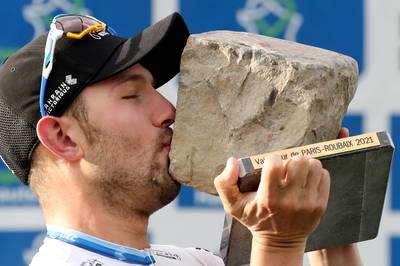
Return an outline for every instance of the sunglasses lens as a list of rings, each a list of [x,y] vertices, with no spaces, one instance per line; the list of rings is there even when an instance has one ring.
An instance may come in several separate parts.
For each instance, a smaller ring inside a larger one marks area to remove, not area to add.
[[[100,22],[94,19],[87,17],[82,16],[78,16],[74,15],[76,16],[62,16],[58,18],[57,19],[55,23],[57,29],[61,30],[65,32],[79,33],[83,31],[87,28],[94,25],[99,24]]]

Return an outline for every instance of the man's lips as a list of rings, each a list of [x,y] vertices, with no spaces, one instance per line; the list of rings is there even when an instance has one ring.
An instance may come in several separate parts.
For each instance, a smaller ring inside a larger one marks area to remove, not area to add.
[[[166,143],[162,145],[162,149],[167,149],[169,153],[171,147],[170,143]]]
[[[172,135],[172,130],[170,129],[168,129],[165,133],[162,140],[161,144],[161,148],[162,150],[166,149],[169,153],[171,147]]]

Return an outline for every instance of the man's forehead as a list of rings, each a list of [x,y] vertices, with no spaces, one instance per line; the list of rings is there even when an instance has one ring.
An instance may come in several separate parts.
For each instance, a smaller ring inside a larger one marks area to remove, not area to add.
[[[152,74],[144,67],[138,63],[130,67],[116,75],[113,77],[117,80],[121,80],[123,81],[131,79],[138,80],[144,79],[142,80],[147,81],[154,85],[154,79]]]
[[[89,84],[88,88],[99,87],[105,87],[113,89],[115,87],[127,81],[132,80],[147,82],[151,83],[154,87],[155,81],[151,73],[144,67],[139,64],[136,64],[132,66],[117,74],[106,79],[90,85]]]

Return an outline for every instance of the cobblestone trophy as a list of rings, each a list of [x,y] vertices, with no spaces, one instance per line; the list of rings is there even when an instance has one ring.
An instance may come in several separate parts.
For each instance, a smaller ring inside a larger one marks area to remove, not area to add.
[[[352,58],[333,52],[288,41],[247,33],[217,31],[190,36],[182,57],[180,83],[174,132],[170,156],[171,161],[170,172],[177,180],[207,193],[217,194],[212,181],[222,170],[228,157],[244,158],[275,151],[336,139],[343,118],[356,90],[358,74],[357,63]],[[331,173],[331,191],[327,210],[319,226],[308,240],[306,251],[369,239],[376,236],[379,225],[393,149],[393,143],[385,132],[358,137],[373,138],[374,145],[362,145],[353,150],[341,149],[324,156],[318,156],[317,151],[325,146],[308,147],[308,156],[323,158],[323,164]],[[227,265],[244,265],[249,263],[251,233],[238,222],[227,216],[221,246],[221,253]],[[241,160],[243,174],[241,190],[256,190],[258,183],[257,174],[250,174],[258,167],[246,168],[246,160]],[[342,143],[340,147],[356,143],[355,138]]]

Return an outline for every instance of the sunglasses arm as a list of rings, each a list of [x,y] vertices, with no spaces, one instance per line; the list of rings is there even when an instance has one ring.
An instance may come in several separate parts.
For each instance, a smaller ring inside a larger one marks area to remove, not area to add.
[[[43,116],[47,115],[44,109],[44,98],[46,87],[47,80],[50,74],[53,67],[54,55],[55,48],[57,40],[58,40],[62,37],[63,33],[63,31],[59,30],[56,28],[54,23],[52,23],[50,27],[50,31],[49,31],[46,43],[42,74],[40,93],[40,111],[42,116]]]
[[[54,55],[54,51],[56,46],[56,42],[62,37],[63,33],[63,31],[56,28],[54,24],[52,24],[49,31],[46,43],[45,50],[45,54],[44,58],[43,67],[42,77],[46,78],[47,79],[48,78],[53,66]]]

